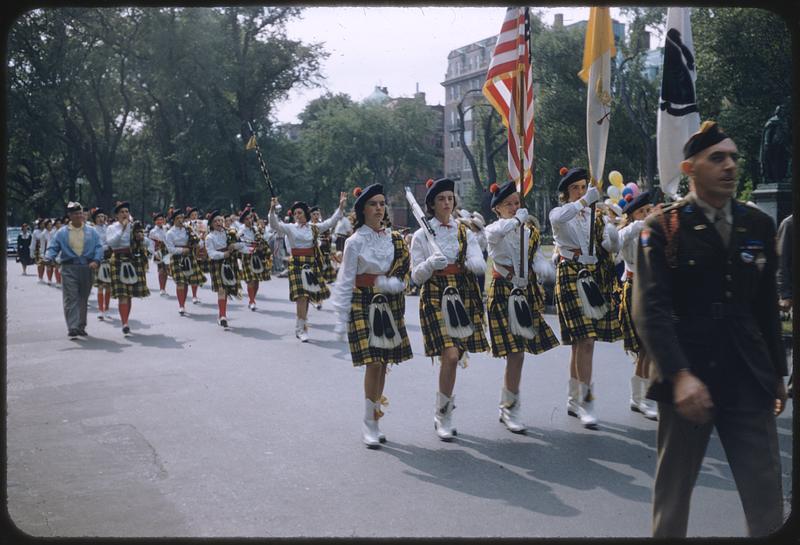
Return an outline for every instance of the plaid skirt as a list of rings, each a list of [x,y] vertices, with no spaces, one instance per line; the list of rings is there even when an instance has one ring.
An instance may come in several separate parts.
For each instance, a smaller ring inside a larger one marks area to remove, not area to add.
[[[34,261],[37,266],[40,265],[45,265],[43,252],[37,247],[35,250],[34,255]]]
[[[111,288],[111,282],[104,282],[99,279],[98,276],[97,270],[92,270],[92,279],[93,279],[92,283],[94,287],[99,288],[106,289]],[[110,267],[110,260],[105,258],[101,260],[101,265],[108,263]]]
[[[631,312],[633,299],[632,298],[632,287],[633,283],[632,279],[629,279],[623,283],[619,289],[620,293],[619,318],[620,327],[623,338],[625,351],[638,354],[640,350],[640,340],[634,326]]]
[[[562,259],[557,266],[555,292],[554,296],[560,324],[562,344],[571,345],[573,341],[585,338],[593,338],[605,342],[615,342],[622,338],[617,315],[610,301],[607,301],[610,309],[602,319],[594,320],[586,317],[583,312],[578,292],[578,273],[580,269],[585,268],[594,275],[595,265],[586,265]]]
[[[201,269],[194,255],[190,253],[187,257],[190,259],[191,265],[190,270],[184,270],[181,266],[181,261],[184,256],[175,254],[170,256],[170,263],[168,269],[168,274],[173,279],[176,284],[189,285],[201,285],[206,282],[206,278]]]
[[[487,295],[488,317],[492,356],[497,357],[505,357],[512,353],[527,352],[533,354],[539,354],[558,346],[559,342],[554,333],[542,316],[544,308],[544,298],[540,287],[531,275],[526,292],[526,297],[532,312],[535,338],[530,340],[511,334],[508,320],[508,302],[513,286],[511,282],[504,279],[491,278]]]
[[[289,276],[290,293],[289,297],[290,301],[295,301],[302,297],[307,297],[311,303],[318,303],[330,297],[330,291],[316,264],[315,256],[291,256],[289,263]],[[304,289],[301,276],[301,270],[305,265],[309,265],[317,274],[320,284],[321,290],[316,293],[311,293]]]
[[[150,294],[146,281],[146,258],[140,259],[133,258],[128,255],[112,254],[110,259],[111,279],[111,296],[116,299],[123,298],[139,298],[148,297]],[[132,263],[137,276],[137,282],[131,285],[121,282],[121,264],[125,261]]]
[[[490,349],[484,331],[484,312],[482,299],[477,285],[473,275],[469,273],[459,275],[433,276],[423,284],[420,294],[420,321],[423,339],[425,355],[431,357],[441,355],[446,348],[457,347],[460,355],[466,351],[471,353],[486,352]],[[442,310],[442,293],[449,285],[457,289],[473,327],[473,334],[463,339],[454,339],[448,335]]]
[[[326,283],[331,283],[336,280],[337,272],[334,268],[329,255],[326,255],[325,258],[323,273],[323,277]]]
[[[242,275],[239,267],[238,260],[234,258],[229,258],[228,261],[232,266],[236,279],[235,285],[231,286],[224,285],[222,279],[222,265],[225,260],[211,260],[210,266],[212,286],[211,290],[218,293],[225,292],[226,296],[240,298],[242,297],[241,280]]]
[[[266,281],[271,279],[271,274],[272,262],[271,258],[262,255],[263,267],[263,271],[257,274],[253,271],[252,264],[252,254],[243,254],[241,258],[241,279],[247,283],[259,281]]]
[[[370,327],[369,322],[369,306],[373,296],[377,293],[373,288],[360,288],[356,287],[353,292],[348,327],[348,338],[352,361],[354,366],[382,363],[395,364],[412,358],[413,356],[404,321],[405,307],[405,298],[403,294],[385,294],[399,333],[402,339],[402,343],[393,349],[383,349],[369,346]]]

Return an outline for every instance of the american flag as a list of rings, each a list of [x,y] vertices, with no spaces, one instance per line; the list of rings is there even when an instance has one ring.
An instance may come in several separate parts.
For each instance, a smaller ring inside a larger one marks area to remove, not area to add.
[[[532,172],[534,127],[533,118],[533,93],[530,42],[530,26],[529,9],[525,7],[508,8],[494,51],[483,88],[483,94],[499,114],[508,130],[508,163],[509,177],[516,181],[519,190],[520,172],[524,172],[523,195],[527,194],[533,186]],[[520,141],[520,134],[524,130],[524,145]],[[520,127],[520,117],[524,118]],[[520,155],[524,159],[521,164]],[[520,100],[524,95],[524,102]]]

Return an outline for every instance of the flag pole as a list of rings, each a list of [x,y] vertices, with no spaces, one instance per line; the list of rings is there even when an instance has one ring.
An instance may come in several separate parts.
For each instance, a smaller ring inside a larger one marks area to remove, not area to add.
[[[265,164],[256,138],[255,137],[255,132],[251,123],[248,120],[248,128],[250,129],[252,141],[253,141],[262,173],[269,189],[272,197],[275,198],[276,194],[269,173]]]
[[[516,108],[517,110],[517,129],[518,139],[519,181],[518,187],[520,196],[520,207],[525,208],[525,193],[524,189],[525,171],[525,162],[524,158],[525,142],[525,129],[524,125],[525,115],[524,109],[526,101],[526,90],[525,65],[519,62],[519,53],[518,55],[517,100]],[[520,256],[519,275],[522,279],[526,277],[526,264],[523,262],[525,253],[524,224],[520,224]],[[527,6],[523,13],[527,15]],[[520,41],[518,36],[517,42],[519,47]]]

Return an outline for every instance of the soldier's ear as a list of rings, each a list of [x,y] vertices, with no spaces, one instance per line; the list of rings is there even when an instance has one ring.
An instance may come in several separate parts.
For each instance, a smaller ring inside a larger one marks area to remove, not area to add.
[[[690,176],[692,175],[693,167],[693,163],[688,160],[684,160],[680,163],[680,167],[681,171],[684,175]]]

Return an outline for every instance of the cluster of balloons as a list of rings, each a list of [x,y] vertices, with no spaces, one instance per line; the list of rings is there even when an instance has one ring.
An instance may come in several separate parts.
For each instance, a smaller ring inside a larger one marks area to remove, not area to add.
[[[607,190],[608,199],[606,200],[606,204],[617,204],[620,208],[624,208],[624,206],[635,198],[641,193],[640,189],[636,183],[630,182],[624,185],[622,173],[615,170],[610,172],[608,177],[611,184]]]

